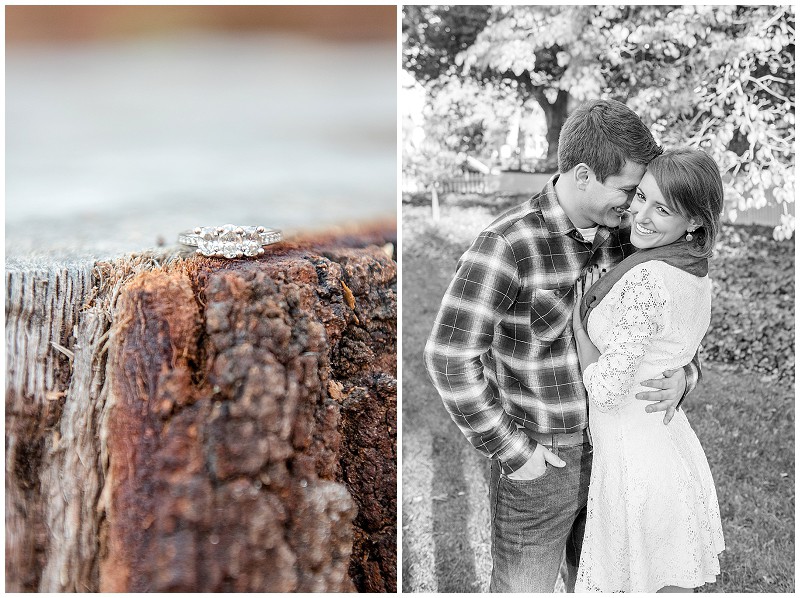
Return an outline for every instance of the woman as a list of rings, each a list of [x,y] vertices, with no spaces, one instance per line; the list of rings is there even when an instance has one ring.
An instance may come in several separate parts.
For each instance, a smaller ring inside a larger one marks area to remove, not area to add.
[[[638,383],[690,362],[710,323],[711,293],[708,264],[717,235],[723,203],[722,183],[716,162],[700,150],[680,149],[667,152],[651,161],[631,203],[631,241],[639,250],[581,294],[578,288],[573,324],[581,368],[589,397],[589,425],[594,446],[594,455],[588,502],[586,528],[575,591],[632,592],[687,591],[715,580],[719,572],[718,555],[724,548],[719,509],[711,473],[704,452],[682,409],[666,426],[658,413],[646,413],[641,401],[635,400],[636,393],[648,389]]]

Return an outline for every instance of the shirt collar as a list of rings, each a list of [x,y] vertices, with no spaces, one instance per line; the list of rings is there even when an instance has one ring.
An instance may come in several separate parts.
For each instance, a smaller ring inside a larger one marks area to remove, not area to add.
[[[540,205],[543,218],[548,229],[551,233],[565,235],[573,231],[580,236],[580,234],[559,203],[557,194],[555,190],[555,185],[560,173],[556,173],[546,184],[540,197]],[[594,246],[601,244],[609,237],[612,231],[617,231],[617,228],[611,229],[601,224],[598,227],[595,239]]]
[[[546,184],[540,197],[540,205],[544,221],[549,231],[554,234],[566,234],[577,229],[567,215],[560,204],[555,189],[555,184],[560,174],[556,173]]]

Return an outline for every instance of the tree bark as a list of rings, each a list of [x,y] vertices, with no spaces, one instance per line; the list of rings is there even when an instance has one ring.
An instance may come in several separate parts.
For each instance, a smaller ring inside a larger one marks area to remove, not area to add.
[[[533,94],[534,97],[542,108],[545,114],[547,129],[546,137],[548,144],[548,149],[546,158],[541,167],[546,171],[550,172],[554,172],[558,170],[558,142],[561,130],[567,117],[567,110],[569,95],[567,91],[559,89],[555,102],[550,103],[541,88],[533,87]]]
[[[316,236],[271,246],[261,259],[241,260],[177,256],[171,252],[127,258],[113,263],[74,263],[60,269],[7,268],[6,509],[6,591],[396,591],[396,266],[380,246],[393,233],[375,230],[353,235]]]

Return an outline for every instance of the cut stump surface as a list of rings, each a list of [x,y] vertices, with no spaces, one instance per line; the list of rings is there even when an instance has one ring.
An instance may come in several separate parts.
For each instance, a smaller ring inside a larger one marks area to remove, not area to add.
[[[396,591],[396,265],[372,236],[316,238],[271,246],[263,258],[231,260],[198,257],[150,256],[94,265],[89,283],[71,272],[7,272],[6,519],[6,590],[11,591],[378,591]],[[61,281],[56,299],[65,293],[65,280],[84,280],[84,286],[71,284],[68,304],[44,303],[42,291]]]

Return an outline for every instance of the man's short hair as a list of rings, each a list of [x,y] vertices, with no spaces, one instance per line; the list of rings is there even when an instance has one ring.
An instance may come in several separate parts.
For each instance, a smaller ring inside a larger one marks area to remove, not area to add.
[[[654,158],[662,153],[662,148],[657,145],[651,134],[636,113],[620,102],[613,100],[595,100],[582,105],[567,118],[560,132],[558,152],[558,165],[560,173],[566,173],[580,163],[585,163],[590,167],[599,181],[603,182],[607,177],[619,173],[627,160],[646,165]]]

